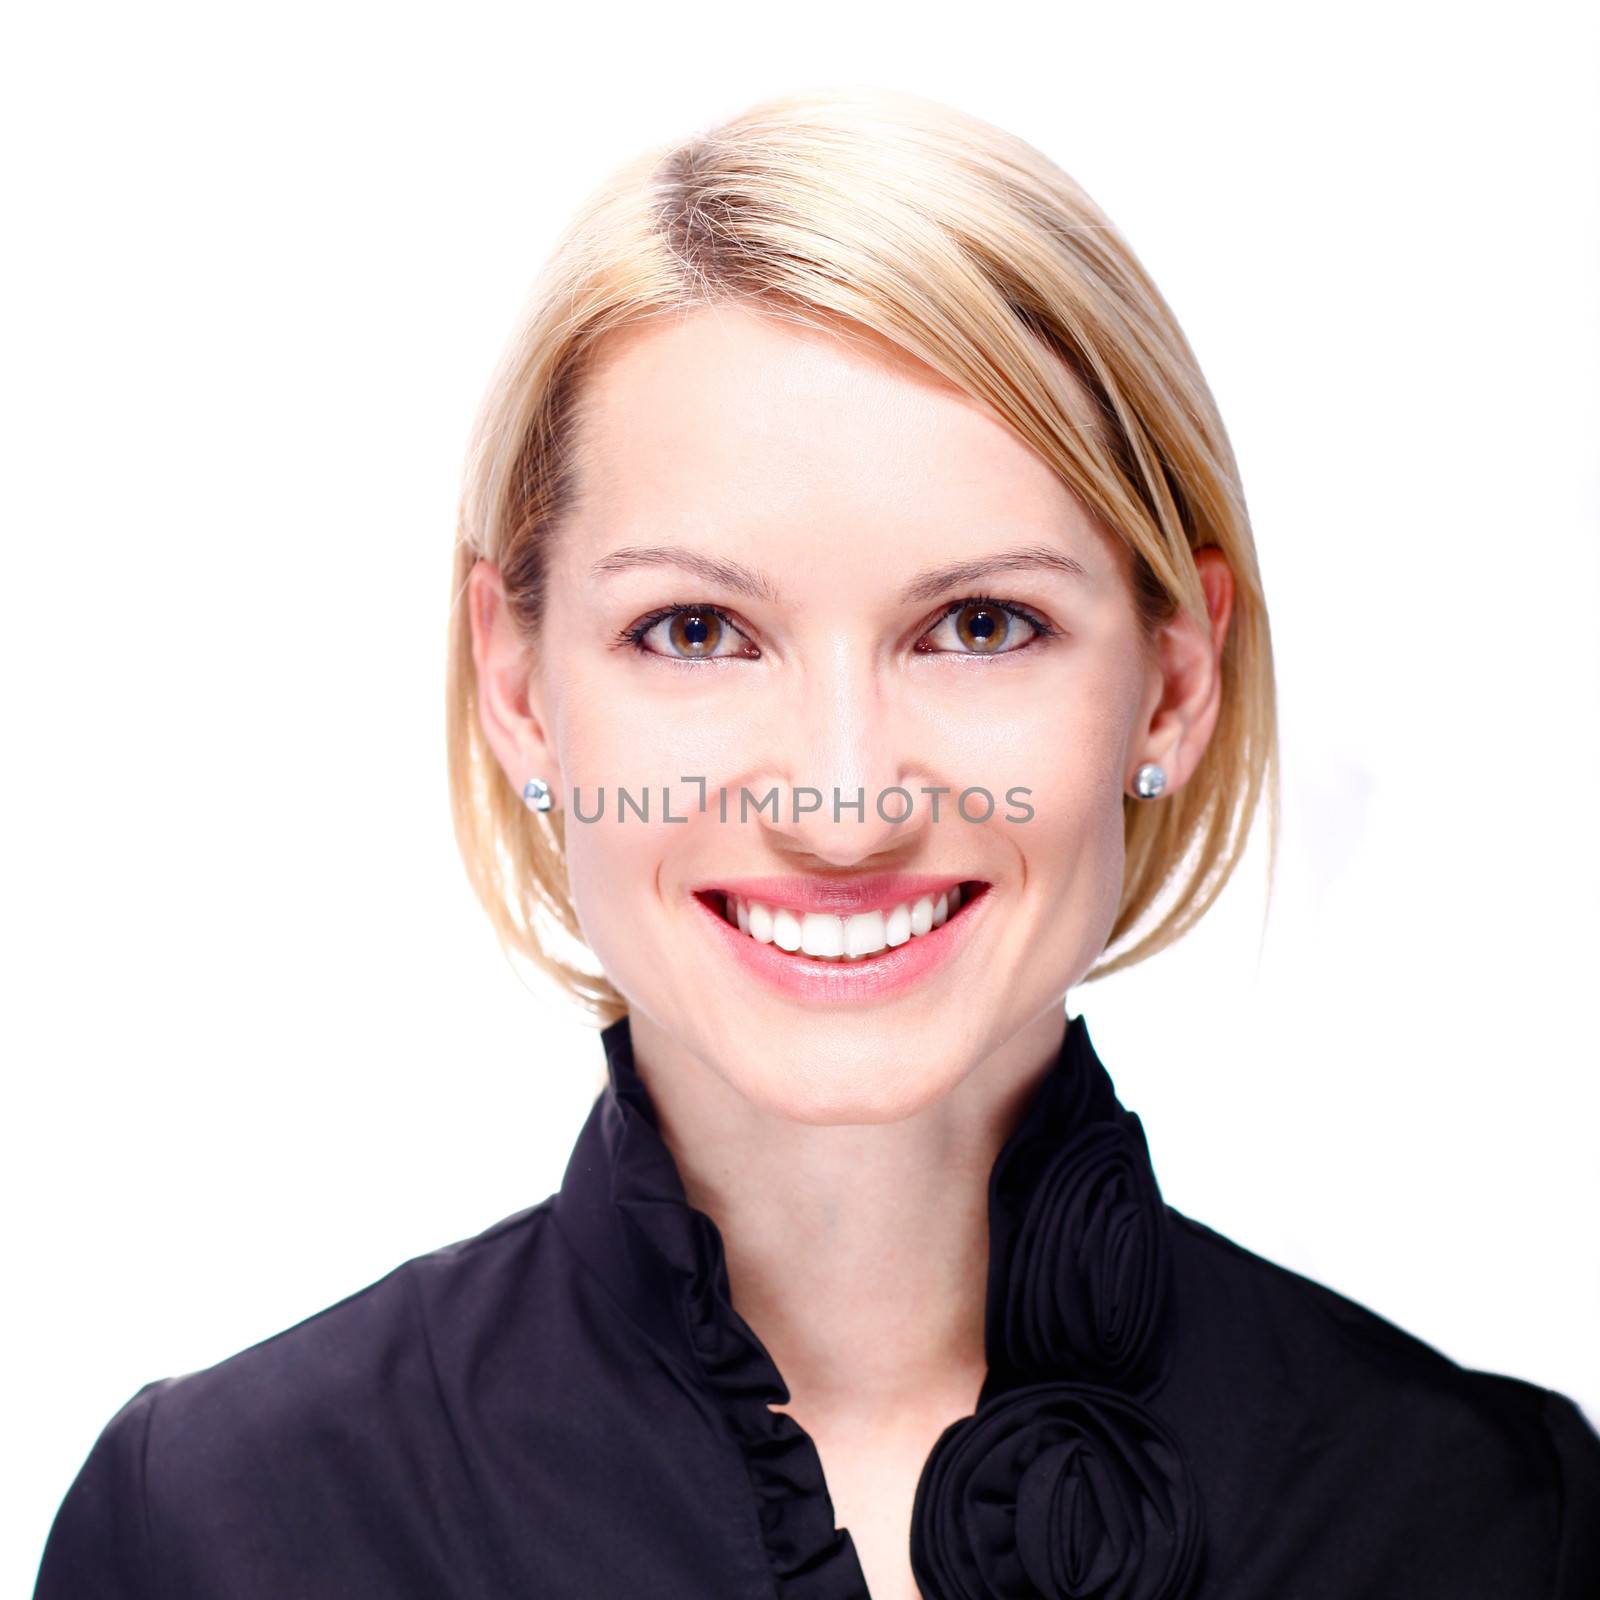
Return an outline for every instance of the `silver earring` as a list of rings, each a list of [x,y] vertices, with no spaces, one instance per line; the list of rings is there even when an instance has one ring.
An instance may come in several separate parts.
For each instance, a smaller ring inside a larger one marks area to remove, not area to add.
[[[549,812],[554,805],[550,787],[544,779],[535,777],[528,780],[522,792],[522,798],[529,809],[539,812]]]
[[[1135,777],[1135,788],[1138,797],[1142,799],[1153,799],[1163,792],[1166,786],[1166,775],[1163,767],[1159,763],[1147,762],[1140,766]]]

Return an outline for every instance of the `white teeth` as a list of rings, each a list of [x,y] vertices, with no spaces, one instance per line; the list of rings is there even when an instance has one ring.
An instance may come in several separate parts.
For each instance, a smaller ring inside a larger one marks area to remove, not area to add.
[[[839,916],[807,912],[801,920],[801,951],[807,955],[823,957],[838,957],[844,953],[844,922]]]
[[[868,913],[849,917],[841,923],[844,933],[844,954],[854,957],[875,953],[887,945],[884,914],[880,909]]]
[[[774,943],[783,950],[820,960],[849,961],[871,956],[887,948],[898,947],[941,926],[964,904],[959,885],[936,896],[925,896],[892,907],[845,917],[832,914],[809,912],[801,914],[731,895],[724,897],[728,917],[744,933],[762,943]]]

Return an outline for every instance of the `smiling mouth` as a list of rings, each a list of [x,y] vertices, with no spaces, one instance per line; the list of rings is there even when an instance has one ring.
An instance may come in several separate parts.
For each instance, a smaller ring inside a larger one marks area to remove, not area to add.
[[[964,914],[991,887],[986,881],[966,880],[935,896],[920,896],[886,909],[844,916],[830,913],[796,912],[718,890],[697,891],[696,898],[746,936],[800,959],[823,964],[862,965],[908,944],[936,934],[946,924]]]

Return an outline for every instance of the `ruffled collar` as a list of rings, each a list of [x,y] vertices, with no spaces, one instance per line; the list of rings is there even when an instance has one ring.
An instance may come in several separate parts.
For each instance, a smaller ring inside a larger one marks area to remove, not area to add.
[[[926,1600],[1096,1596],[1124,1600],[1180,1600],[1197,1585],[1203,1555],[1200,1498],[1185,1450],[1143,1404],[1164,1381],[1173,1337],[1169,1224],[1138,1116],[1122,1107],[1080,1015],[1067,1021],[1060,1050],[995,1159],[989,1182],[990,1253],[985,1320],[987,1374],[974,1414],[949,1425],[928,1456],[917,1488],[911,1528],[911,1563]],[[791,1398],[773,1359],[732,1304],[721,1234],[709,1216],[691,1206],[636,1064],[625,1016],[602,1031],[608,1082],[578,1137],[553,1208],[563,1232],[628,1316],[711,1390],[744,1454],[778,1594],[785,1600],[868,1600],[850,1533],[836,1528],[818,1450],[794,1417],[769,1409]]]

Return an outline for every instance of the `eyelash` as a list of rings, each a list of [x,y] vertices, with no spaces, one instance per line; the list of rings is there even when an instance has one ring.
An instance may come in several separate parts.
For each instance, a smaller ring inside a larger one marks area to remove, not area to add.
[[[685,611],[714,617],[744,638],[749,638],[724,610],[714,605],[675,603],[658,609],[621,631],[617,637],[617,644],[630,647],[640,654],[690,666],[697,666],[723,658],[691,658],[670,656],[644,648],[643,639],[659,623]],[[936,628],[949,617],[971,606],[996,609],[1035,628],[1036,637],[1016,649],[996,653],[1000,655],[1014,655],[1057,637],[1061,631],[1027,607],[984,594],[974,594],[950,602],[919,635],[919,639]],[[981,652],[934,651],[933,654],[968,655],[985,660]]]

